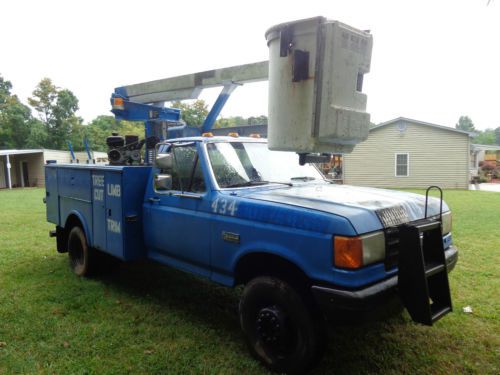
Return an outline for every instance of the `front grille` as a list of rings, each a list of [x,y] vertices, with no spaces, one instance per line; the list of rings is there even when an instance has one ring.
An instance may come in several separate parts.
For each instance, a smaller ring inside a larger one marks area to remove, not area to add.
[[[385,245],[386,255],[384,263],[385,265],[385,269],[388,270],[394,269],[398,264],[398,258],[400,249],[400,245],[399,230],[397,227],[389,227],[384,230],[385,236]]]
[[[392,206],[390,207],[382,208],[375,211],[376,214],[381,222],[385,228],[396,226],[405,223],[409,221],[407,210],[402,206]]]

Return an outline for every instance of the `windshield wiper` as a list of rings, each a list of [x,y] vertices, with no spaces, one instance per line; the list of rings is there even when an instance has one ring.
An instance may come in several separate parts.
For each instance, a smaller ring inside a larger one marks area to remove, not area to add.
[[[239,183],[236,183],[225,186],[227,188],[243,187],[252,186],[257,186],[267,184],[267,181],[256,181],[250,180],[252,181],[247,181]]]
[[[295,181],[293,180],[310,181],[317,179],[315,177],[307,176],[301,176],[297,177],[293,177],[289,180]]]
[[[265,183],[268,184],[281,184],[286,185],[292,187],[293,185],[293,184],[288,182],[274,181],[260,181]]]
[[[289,186],[293,186],[293,184],[292,183],[282,182],[271,181],[259,180],[260,181],[254,180],[250,180],[252,181],[241,182],[243,183],[237,183],[229,185],[226,186],[226,188],[247,187],[252,186],[256,186],[270,184],[283,184]]]

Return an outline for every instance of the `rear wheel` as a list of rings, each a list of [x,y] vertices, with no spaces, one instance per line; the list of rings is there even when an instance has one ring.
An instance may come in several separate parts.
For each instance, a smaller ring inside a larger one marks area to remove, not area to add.
[[[316,319],[313,309],[308,306],[307,299],[302,296],[286,282],[274,277],[261,276],[251,280],[246,286],[240,301],[240,321],[242,329],[246,336],[248,344],[253,355],[261,361],[270,369],[274,371],[297,374],[303,373],[313,366],[321,356],[324,345],[323,339],[324,335],[320,330],[320,318]]]
[[[74,226],[70,231],[68,237],[68,250],[70,267],[75,274],[79,276],[90,276],[94,270],[94,264],[95,251],[88,246],[84,232],[82,228],[78,226]]]

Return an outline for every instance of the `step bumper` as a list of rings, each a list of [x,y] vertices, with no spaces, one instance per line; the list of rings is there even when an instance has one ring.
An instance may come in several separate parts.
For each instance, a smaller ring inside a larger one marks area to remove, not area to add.
[[[312,292],[320,308],[326,313],[337,310],[356,310],[360,311],[373,309],[383,304],[389,300],[397,296],[398,275],[361,289],[355,290],[343,289],[335,286],[321,286],[315,285],[311,287]],[[450,272],[455,266],[458,260],[458,251],[456,247],[450,246],[445,252],[447,271]]]

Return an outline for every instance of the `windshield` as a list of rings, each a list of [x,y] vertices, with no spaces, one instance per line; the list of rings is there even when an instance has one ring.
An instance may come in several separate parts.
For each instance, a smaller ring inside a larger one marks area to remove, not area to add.
[[[210,161],[214,175],[220,188],[226,188],[248,186],[254,186],[272,183],[284,183],[289,184],[294,181],[301,181],[322,180],[323,176],[316,168],[311,165],[299,166],[298,155],[292,152],[272,151],[268,149],[266,143],[240,142],[221,142],[219,143],[208,143],[207,148]]]

